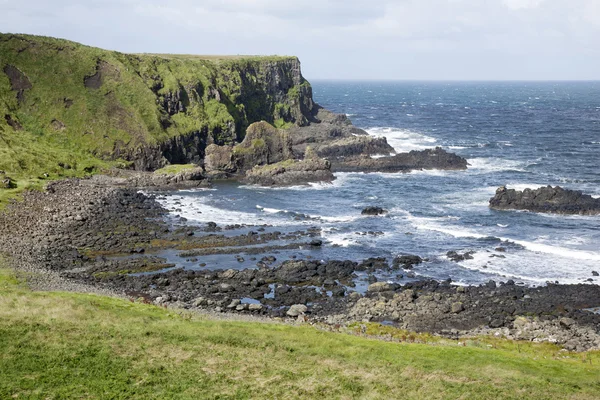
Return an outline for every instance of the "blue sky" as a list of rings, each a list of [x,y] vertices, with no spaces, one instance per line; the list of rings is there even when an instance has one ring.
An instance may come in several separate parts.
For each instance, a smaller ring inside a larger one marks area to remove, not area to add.
[[[150,52],[212,54],[275,54],[296,55],[301,59],[304,75],[309,79],[425,79],[448,80],[600,80],[600,0],[319,0],[202,0],[88,0],[84,1],[64,0],[0,0],[0,30],[62,37],[98,47],[128,52]]]

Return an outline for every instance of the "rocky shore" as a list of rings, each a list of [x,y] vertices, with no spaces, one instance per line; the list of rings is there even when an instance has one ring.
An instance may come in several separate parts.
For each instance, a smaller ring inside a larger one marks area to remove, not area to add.
[[[600,315],[585,310],[600,306],[600,285],[549,285],[536,288],[525,287],[510,281],[471,287],[454,286],[451,282],[422,281],[399,284],[373,280],[364,294],[354,288],[356,273],[371,274],[377,270],[402,269],[408,271],[423,261],[416,255],[402,255],[393,260],[374,258],[363,260],[318,260],[281,257],[278,252],[283,249],[328,246],[321,240],[319,227],[295,232],[279,232],[268,226],[219,226],[213,222],[197,229],[168,217],[153,196],[123,185],[122,178],[96,177],[91,179],[62,181],[51,184],[46,192],[27,192],[23,202],[11,204],[0,216],[0,241],[3,253],[9,257],[17,270],[27,274],[29,281],[38,288],[49,289],[99,291],[141,299],[160,305],[210,312],[280,318],[300,318],[304,321],[334,325],[368,321],[390,324],[406,330],[429,332],[450,337],[491,334],[517,339],[555,342],[570,350],[600,349]],[[224,253],[232,255],[231,268],[218,270],[203,268],[202,257]],[[179,268],[162,255],[167,250],[175,250],[197,264],[199,268],[187,269]],[[245,266],[243,257],[254,259],[252,268]]]

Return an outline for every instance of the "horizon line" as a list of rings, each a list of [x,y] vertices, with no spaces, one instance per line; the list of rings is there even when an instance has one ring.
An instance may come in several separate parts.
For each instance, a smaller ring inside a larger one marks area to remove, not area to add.
[[[505,82],[524,82],[547,83],[555,83],[576,82],[581,83],[585,82],[594,83],[600,83],[600,78],[594,79],[496,79],[492,78],[486,79],[446,79],[424,78],[345,78],[324,78],[311,78],[306,80],[310,81],[327,81],[350,82],[438,82],[443,83],[450,82],[496,82],[500,83]]]

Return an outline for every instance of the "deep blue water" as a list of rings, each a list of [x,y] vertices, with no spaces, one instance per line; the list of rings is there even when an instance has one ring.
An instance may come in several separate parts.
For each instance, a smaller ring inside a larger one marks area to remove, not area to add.
[[[281,253],[279,260],[293,254],[328,259],[360,259],[375,256],[393,257],[398,254],[417,254],[430,260],[414,269],[416,277],[449,278],[461,283],[479,283],[490,279],[505,280],[510,278],[530,284],[542,284],[548,281],[575,283],[592,277],[591,270],[600,271],[600,217],[543,215],[534,213],[490,210],[487,205],[496,188],[502,184],[516,189],[556,184],[600,197],[600,82],[561,83],[523,83],[335,82],[312,81],[316,102],[333,111],[348,114],[353,123],[374,135],[383,135],[398,152],[440,146],[468,159],[471,167],[466,171],[446,172],[436,171],[395,174],[339,173],[333,185],[270,189],[219,183],[213,190],[175,193],[164,202],[170,207],[183,209],[179,213],[194,223],[213,221],[219,223],[271,224],[282,230],[321,226],[326,244],[322,249]],[[360,210],[368,205],[378,205],[390,211],[385,217],[360,217]],[[475,251],[474,259],[458,263],[448,260],[445,254],[450,251]],[[215,268],[236,267],[234,256],[210,259]],[[299,222],[293,218],[298,213],[310,215],[315,219]],[[369,231],[382,231],[383,235],[363,234]],[[398,279],[393,275],[385,275],[385,279]],[[506,247],[506,252],[495,251],[499,247]]]

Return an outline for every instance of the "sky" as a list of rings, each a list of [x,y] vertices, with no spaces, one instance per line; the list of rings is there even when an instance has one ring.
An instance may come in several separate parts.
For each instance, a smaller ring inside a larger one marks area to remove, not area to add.
[[[209,54],[295,55],[301,59],[304,77],[311,79],[478,80],[600,80],[600,0],[262,0],[0,0],[0,32],[37,34],[65,38],[89,45],[126,52]]]

